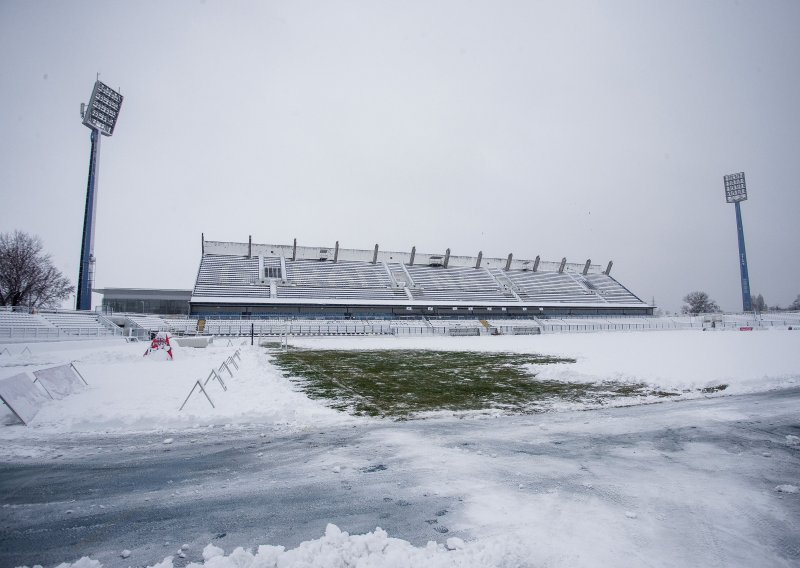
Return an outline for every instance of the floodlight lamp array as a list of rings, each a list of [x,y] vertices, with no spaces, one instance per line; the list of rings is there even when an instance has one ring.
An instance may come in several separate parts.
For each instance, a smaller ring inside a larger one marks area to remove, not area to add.
[[[726,199],[726,203],[734,203],[746,200],[747,198],[747,192],[744,172],[740,172],[738,173],[730,174],[724,176],[724,183]]]
[[[95,84],[92,93],[84,118],[83,124],[90,128],[98,131],[105,136],[112,136],[123,100],[123,96],[98,80]]]

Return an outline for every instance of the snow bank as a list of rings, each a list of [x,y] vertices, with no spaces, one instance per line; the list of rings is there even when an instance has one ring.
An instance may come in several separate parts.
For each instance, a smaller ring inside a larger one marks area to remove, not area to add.
[[[457,538],[451,548],[431,541],[424,547],[415,547],[405,540],[389,537],[385,531],[379,528],[372,532],[362,535],[350,535],[332,524],[328,524],[325,535],[319,539],[303,542],[296,548],[287,551],[281,546],[262,545],[254,552],[239,547],[226,557],[223,550],[210,544],[203,551],[204,562],[187,564],[187,568],[318,568],[357,567],[362,568],[474,568],[482,567],[513,568],[528,566],[526,548],[507,539],[495,539],[465,543]],[[62,564],[57,568],[100,568],[102,564],[85,557],[72,564]],[[167,557],[161,562],[148,568],[174,568],[172,557]]]
[[[0,429],[0,437],[27,436],[59,432],[123,431],[183,428],[198,426],[259,423],[288,428],[301,428],[311,424],[341,422],[350,418],[309,399],[301,393],[268,362],[270,358],[264,349],[247,345],[226,346],[222,341],[203,349],[173,346],[174,361],[142,356],[149,345],[142,343],[71,346],[65,350],[50,349],[24,356],[18,355],[1,363],[0,376],[73,361],[90,386],[81,392],[57,401],[48,401],[28,428],[17,426],[14,419],[6,419],[7,427]],[[228,391],[214,379],[204,386],[215,407],[197,389],[182,410],[178,410],[197,380],[204,382],[213,368],[217,369]],[[238,370],[231,365],[233,376],[220,365],[238,349],[242,350]]]

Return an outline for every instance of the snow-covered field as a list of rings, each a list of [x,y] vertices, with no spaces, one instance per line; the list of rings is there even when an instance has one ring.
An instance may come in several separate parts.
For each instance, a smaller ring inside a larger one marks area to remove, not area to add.
[[[260,490],[279,443],[292,463],[289,471],[269,469],[269,483],[280,483],[286,497],[270,496],[285,506],[282,526],[261,530],[282,540],[263,540],[244,529],[210,545],[199,514],[182,519],[196,533],[181,535],[190,546],[161,553],[151,542],[107,540],[108,546],[69,547],[69,554],[90,556],[74,566],[154,565],[167,555],[161,566],[184,566],[191,561],[213,567],[282,566],[791,566],[800,564],[800,388],[800,332],[777,330],[753,332],[678,331],[455,338],[293,338],[294,346],[342,349],[427,349],[525,352],[575,357],[577,363],[533,368],[540,378],[591,382],[611,380],[648,383],[666,389],[685,391],[681,399],[643,406],[584,408],[563,404],[550,413],[524,416],[439,414],[424,420],[405,422],[348,417],[306,397],[272,365],[267,350],[222,340],[205,349],[179,348],[172,362],[142,358],[145,345],[107,342],[32,345],[30,355],[18,344],[0,358],[0,377],[73,360],[91,385],[84,392],[45,404],[30,427],[17,426],[9,413],[0,429],[0,472],[8,478],[0,516],[4,532],[34,526],[36,517],[64,513],[55,503],[26,503],[11,480],[16,467],[52,467],[52,463],[115,465],[120,455],[99,449],[120,441],[143,459],[164,459],[163,447],[189,461],[204,451],[204,440],[241,440],[242,448],[274,440],[262,450],[246,450],[236,477],[236,494],[193,495],[188,498],[214,510],[228,506],[231,518],[247,503],[264,497]],[[233,377],[222,371],[229,391],[212,382],[206,386],[216,408],[195,392],[184,411],[177,411],[195,381],[204,379],[239,347],[243,358]],[[334,503],[329,517],[291,505],[309,490]],[[104,502],[108,509],[133,511],[148,506],[133,494]],[[73,504],[69,517],[94,519],[102,502],[86,502],[86,512]],[[428,501],[446,503],[437,510],[416,509]],[[727,390],[709,395],[700,390],[725,384]],[[304,445],[309,437],[322,446],[311,453]],[[141,435],[158,443],[138,444]],[[234,540],[245,549],[227,548]],[[31,554],[24,563],[39,561]]]
[[[90,386],[84,392],[45,405],[29,428],[6,428],[0,431],[0,439],[69,431],[149,430],[210,425],[267,423],[291,429],[311,424],[328,424],[354,420],[306,398],[270,362],[266,349],[249,346],[249,340],[221,340],[204,349],[174,347],[175,360],[141,356],[147,346],[113,341],[29,345],[32,352],[21,354],[25,346],[13,346],[13,354],[0,357],[0,378],[74,360]],[[685,396],[700,396],[699,389],[727,385],[726,395],[800,385],[800,333],[781,330],[754,332],[708,332],[690,331],[634,332],[486,337],[364,337],[292,338],[292,346],[329,349],[419,349],[493,351],[549,354],[577,358],[576,364],[542,365],[532,369],[540,379],[567,380],[575,382],[643,382],[665,389],[687,391]],[[205,381],[212,369],[216,369],[238,349],[242,352],[241,368],[231,377],[225,369],[219,372],[229,389],[226,393],[214,380],[206,386],[215,408],[196,390],[182,412],[178,410],[197,379]],[[6,423],[14,423],[13,417],[7,416]]]

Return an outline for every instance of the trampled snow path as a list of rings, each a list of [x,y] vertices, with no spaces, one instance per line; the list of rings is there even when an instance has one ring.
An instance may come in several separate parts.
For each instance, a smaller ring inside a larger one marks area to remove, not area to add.
[[[15,458],[0,464],[1,530],[0,565],[52,564],[89,555],[107,566],[152,565],[171,555],[175,566],[203,559],[203,549],[211,542],[229,555],[237,545],[255,549],[260,543],[319,550],[329,521],[352,534],[365,533],[378,526],[416,546],[457,537],[466,541],[465,564],[443,563],[448,551],[429,557],[430,565],[482,565],[466,554],[480,546],[494,554],[508,552],[508,565],[555,566],[796,566],[800,561],[800,495],[775,488],[800,485],[800,446],[791,442],[800,432],[800,389],[792,389],[622,408],[554,413],[532,416],[331,425],[297,434],[254,427],[177,430],[168,434],[69,434],[49,440],[47,449],[30,459]],[[398,567],[419,553],[400,545],[397,561],[372,564]],[[218,555],[213,566],[235,565]],[[189,544],[182,559],[176,553],[182,543]],[[119,556],[124,548],[132,552],[126,560]],[[367,556],[370,547],[355,548]],[[247,560],[241,551],[235,562]]]

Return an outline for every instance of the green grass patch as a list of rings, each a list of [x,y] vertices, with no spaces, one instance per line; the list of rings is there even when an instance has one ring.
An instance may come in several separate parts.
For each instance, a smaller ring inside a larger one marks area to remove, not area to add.
[[[273,351],[277,364],[286,376],[297,382],[310,398],[327,400],[331,407],[361,415],[406,418],[418,413],[438,410],[461,411],[496,409],[512,413],[523,413],[545,410],[557,400],[601,404],[608,398],[655,394],[643,384],[611,383],[592,384],[539,380],[532,374],[529,365],[574,363],[573,359],[552,357],[532,354],[399,350],[353,351],[328,350]]]

